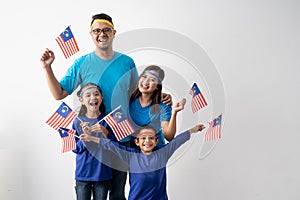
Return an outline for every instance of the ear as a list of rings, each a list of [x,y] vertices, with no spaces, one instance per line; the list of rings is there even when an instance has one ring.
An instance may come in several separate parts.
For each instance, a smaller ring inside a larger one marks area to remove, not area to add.
[[[83,99],[84,98],[80,97],[79,98],[80,103],[84,104]]]
[[[137,146],[139,146],[139,139],[137,138],[136,137],[134,141]]]

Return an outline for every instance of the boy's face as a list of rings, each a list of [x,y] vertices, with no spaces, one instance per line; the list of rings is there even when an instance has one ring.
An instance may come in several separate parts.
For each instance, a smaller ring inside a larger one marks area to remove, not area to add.
[[[136,145],[140,147],[141,151],[145,154],[151,154],[156,145],[157,145],[158,141],[157,136],[156,138],[156,133],[151,129],[144,129],[140,131],[140,132],[135,140]]]

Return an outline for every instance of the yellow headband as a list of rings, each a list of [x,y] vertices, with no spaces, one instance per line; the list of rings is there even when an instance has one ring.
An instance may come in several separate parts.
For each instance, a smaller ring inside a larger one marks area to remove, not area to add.
[[[92,28],[95,22],[103,22],[109,24],[114,30],[114,26],[110,21],[103,19],[95,19],[90,27],[91,31],[92,29]]]

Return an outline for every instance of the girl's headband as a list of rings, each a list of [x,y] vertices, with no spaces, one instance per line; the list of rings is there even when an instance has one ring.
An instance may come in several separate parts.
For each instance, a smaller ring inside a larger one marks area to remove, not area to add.
[[[80,94],[80,98],[82,98],[83,94],[88,90],[94,88],[100,89],[96,86],[91,86],[89,87],[85,88],[87,89],[82,90]]]
[[[144,70],[143,73],[147,73],[157,78],[160,83],[162,82],[162,80],[158,75],[147,70]]]

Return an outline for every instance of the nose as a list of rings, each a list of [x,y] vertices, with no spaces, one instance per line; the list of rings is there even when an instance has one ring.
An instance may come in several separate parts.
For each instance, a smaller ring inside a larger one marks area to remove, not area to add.
[[[148,136],[147,136],[145,140],[145,142],[149,142],[150,140]]]

